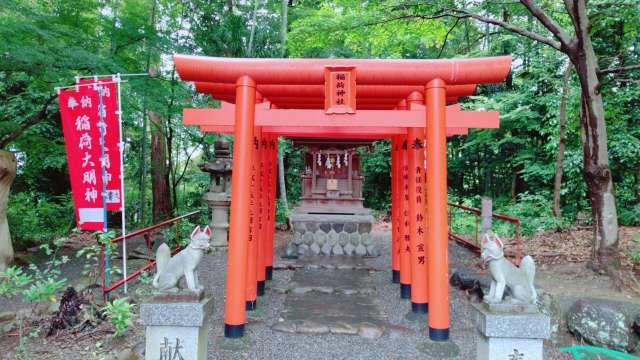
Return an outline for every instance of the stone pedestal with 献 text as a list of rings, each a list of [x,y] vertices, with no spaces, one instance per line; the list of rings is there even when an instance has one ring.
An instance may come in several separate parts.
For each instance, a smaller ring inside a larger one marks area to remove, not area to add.
[[[198,302],[170,302],[142,303],[140,317],[142,325],[146,326],[145,339],[145,360],[171,360],[175,359],[192,360],[205,360],[207,356],[207,337],[208,323],[213,312],[214,302],[212,298],[206,298]]]
[[[515,360],[543,360],[543,340],[549,338],[550,332],[550,320],[548,316],[538,312],[534,305],[526,306],[522,309],[517,309],[517,305],[512,309],[506,309],[509,306],[495,307],[483,304],[473,304],[474,322],[480,333],[480,337],[477,344],[477,352],[476,359],[481,360],[492,360],[496,359]]]

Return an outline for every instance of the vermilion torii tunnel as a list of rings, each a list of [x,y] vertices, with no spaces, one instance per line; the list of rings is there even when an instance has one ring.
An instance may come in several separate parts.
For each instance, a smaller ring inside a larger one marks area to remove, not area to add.
[[[510,71],[511,57],[430,60],[336,59],[241,59],[175,55],[174,59],[178,73],[183,80],[194,82],[197,90],[224,102],[219,109],[184,109],[184,124],[200,126],[202,131],[234,134],[232,187],[225,308],[225,337],[243,337],[247,310],[255,308],[258,295],[263,295],[265,281],[270,279],[273,265],[276,157],[277,137],[332,139],[392,139],[392,280],[400,283],[402,297],[411,299],[412,311],[427,314],[430,339],[445,342],[449,337],[447,190],[446,136],[466,134],[469,128],[498,128],[498,113],[461,111],[457,98],[474,94],[477,84],[502,82]]]

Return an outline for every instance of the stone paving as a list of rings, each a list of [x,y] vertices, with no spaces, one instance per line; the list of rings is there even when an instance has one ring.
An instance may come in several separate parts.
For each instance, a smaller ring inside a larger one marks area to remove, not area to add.
[[[308,334],[335,334],[354,335],[358,334],[368,337],[380,337],[383,332],[383,326],[387,324],[387,317],[374,300],[375,288],[368,270],[338,270],[316,269],[304,269],[295,272],[281,315],[284,321],[278,323],[272,327],[273,330],[291,333]]]
[[[474,359],[478,333],[471,320],[471,306],[465,293],[454,289],[450,289],[451,309],[451,342],[443,344],[428,341],[426,317],[411,315],[409,301],[400,299],[398,285],[390,283],[390,237],[388,233],[376,234],[375,238],[380,242],[381,256],[360,258],[330,256],[309,257],[297,260],[282,259],[286,242],[291,240],[292,234],[278,233],[274,280],[268,283],[266,295],[258,298],[258,309],[249,313],[245,337],[240,340],[231,340],[223,338],[224,288],[226,268],[226,253],[219,253],[205,258],[200,269],[200,278],[216,302],[209,333],[209,359],[446,359]],[[450,245],[451,273],[457,268],[468,268],[477,262],[477,255],[455,245]],[[569,359],[550,346],[545,346],[545,359]]]

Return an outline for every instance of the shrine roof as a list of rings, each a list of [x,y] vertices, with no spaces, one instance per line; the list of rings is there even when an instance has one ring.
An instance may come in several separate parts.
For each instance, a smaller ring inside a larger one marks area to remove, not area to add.
[[[175,54],[174,61],[178,72],[182,80],[191,81],[235,84],[238,78],[244,75],[250,76],[257,84],[304,85],[323,85],[325,80],[324,72],[327,67],[352,67],[356,69],[357,84],[362,85],[414,85],[423,86],[433,79],[439,78],[449,85],[496,83],[503,81],[508,74],[511,64],[511,56],[450,59],[287,59],[228,58],[184,55]]]
[[[331,139],[379,139],[406,133],[408,127],[425,127],[425,90],[432,80],[440,80],[431,84],[443,90],[447,103],[454,104],[447,107],[446,136],[465,135],[469,128],[498,128],[498,113],[462,111],[459,105],[455,105],[459,97],[473,95],[477,84],[502,82],[508,74],[511,64],[511,56],[456,59],[421,60],[409,59],[276,59],[228,58],[182,55],[176,54],[174,59],[176,69],[182,80],[194,82],[197,91],[210,95],[222,102],[219,109],[185,109],[183,121],[185,125],[199,125],[204,132],[233,133],[237,82],[241,79],[246,86],[255,87],[255,126],[260,127],[264,133],[300,138]]]

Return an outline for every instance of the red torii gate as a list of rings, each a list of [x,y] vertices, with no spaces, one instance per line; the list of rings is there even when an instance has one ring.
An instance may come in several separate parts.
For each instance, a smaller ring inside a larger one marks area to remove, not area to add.
[[[449,339],[449,304],[448,293],[446,136],[466,134],[469,128],[498,128],[498,114],[494,112],[465,112],[455,103],[458,97],[472,95],[477,84],[502,82],[512,65],[510,56],[484,58],[431,60],[294,59],[237,59],[174,55],[176,69],[183,80],[195,82],[196,89],[223,101],[220,109],[184,109],[185,125],[197,125],[204,131],[234,133],[233,166],[225,318],[225,337],[243,337],[247,310],[255,309],[257,296],[263,294],[265,280],[270,279],[273,261],[273,232],[275,189],[276,140],[278,136],[353,139],[392,139],[392,275],[393,281],[401,284],[401,297],[411,299],[413,312],[428,313],[429,338],[441,342]],[[266,227],[262,216],[266,212]]]

